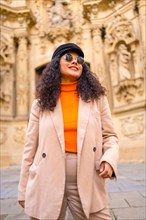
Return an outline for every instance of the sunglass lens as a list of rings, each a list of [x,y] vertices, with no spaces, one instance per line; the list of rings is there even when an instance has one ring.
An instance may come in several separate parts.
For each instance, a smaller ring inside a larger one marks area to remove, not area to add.
[[[77,61],[79,64],[83,64],[84,62],[84,61],[83,57],[78,56],[80,57],[77,58]]]
[[[73,59],[72,55],[70,54],[65,54],[64,57],[66,61],[72,61]]]

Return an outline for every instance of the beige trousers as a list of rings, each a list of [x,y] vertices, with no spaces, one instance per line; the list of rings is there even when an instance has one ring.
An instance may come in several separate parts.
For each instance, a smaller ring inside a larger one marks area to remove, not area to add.
[[[68,207],[74,219],[75,220],[83,220],[87,219],[84,213],[80,199],[78,192],[77,185],[77,154],[73,153],[66,153],[66,184],[64,197],[62,206],[60,214],[58,220],[63,220],[65,219],[66,211],[67,207]],[[98,212],[90,214],[89,219],[90,220],[111,220],[111,218],[108,207],[103,209]]]
[[[66,153],[66,181],[65,192],[63,201],[61,209],[60,214],[57,220],[65,220],[65,219],[66,214],[67,206],[70,211],[74,219],[75,220],[87,220],[87,219],[84,213],[80,199],[78,192],[77,185],[77,154],[73,153]],[[104,209],[99,211],[99,212],[94,213],[90,213],[89,220],[110,220],[112,219],[108,208],[104,208]],[[31,220],[37,220],[39,219],[31,218]],[[66,220],[70,220],[71,219],[66,219]]]

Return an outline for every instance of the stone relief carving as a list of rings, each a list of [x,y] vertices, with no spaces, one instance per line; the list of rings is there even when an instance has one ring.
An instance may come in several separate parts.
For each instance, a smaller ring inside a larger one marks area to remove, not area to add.
[[[12,39],[3,36],[1,37],[0,52],[0,61],[1,65],[0,78],[0,88],[1,86],[0,93],[0,101],[2,109],[2,111],[6,111],[10,110],[12,98],[12,92],[13,76],[12,67],[14,62],[13,55],[13,48]]]
[[[95,3],[95,0],[94,3],[84,2],[83,4],[84,12],[83,10],[84,17],[86,20],[90,22],[92,19],[97,19],[98,13],[98,3],[99,1]]]
[[[16,33],[16,35],[18,46],[18,52],[19,60],[22,61],[27,59],[27,42],[28,44],[27,39],[27,34],[23,33]]]
[[[140,137],[138,136],[144,133],[144,115],[142,114],[138,114],[140,115],[137,115],[126,117],[123,119],[121,119],[121,131],[124,136],[131,138],[135,138]]]
[[[7,26],[8,24],[15,23],[15,27],[16,29],[21,27],[29,27],[34,25],[36,21],[31,11],[25,8],[24,9],[25,3],[25,1],[19,1],[15,2],[15,0],[13,0],[13,1],[11,5],[9,3],[9,6],[7,1],[7,4],[5,0],[4,4],[1,4],[1,6],[0,10],[1,16],[0,23]]]
[[[4,4],[10,4],[14,1],[12,0],[2,0],[1,3]]]
[[[142,66],[140,54],[140,48],[139,41],[136,37],[132,23],[123,16],[119,14],[117,14],[114,21],[110,23],[107,27],[106,32],[106,40],[105,38],[106,46],[106,51],[109,56],[109,67],[112,85],[113,85],[114,95],[118,102],[124,101],[130,103],[134,101],[134,97],[139,94],[141,97],[144,92],[143,87],[144,89],[143,82],[143,72],[141,66]],[[141,85],[141,88],[138,86]]]
[[[83,0],[84,16],[84,18],[91,22],[93,20],[98,19],[98,13],[102,11],[102,12],[108,10],[112,8],[114,8],[115,11],[116,2],[117,4],[118,2],[119,1],[111,0],[89,0],[91,1],[87,0]],[[124,0],[119,0],[122,1]]]
[[[123,16],[119,14],[117,15],[116,15],[114,20],[107,26],[107,31],[106,29],[107,34],[106,37],[107,41],[106,41],[108,48],[108,50],[114,50],[116,44],[120,41],[121,41],[125,40],[126,44],[128,44],[136,40],[136,38],[132,23],[129,21]]]
[[[144,82],[143,78],[137,78],[139,79],[134,79],[122,81],[120,82],[118,87],[115,87],[115,88],[114,92],[115,90],[116,97],[119,102],[124,101],[128,102],[126,103],[131,103],[137,98],[137,94],[138,95],[144,99],[145,97],[143,96],[144,92]]]
[[[117,86],[115,90],[116,98],[119,101],[117,102],[126,101],[127,103],[131,103],[134,99],[137,88],[136,85],[135,85],[133,80],[125,80],[124,82],[120,82],[118,88]]]
[[[46,1],[35,0],[31,3],[33,10],[33,12],[35,16],[37,21],[35,26],[35,30],[38,35],[40,39],[40,44],[39,42],[41,53],[44,54],[45,52],[46,47],[44,42],[49,39],[51,41],[56,44],[60,44],[61,42],[63,43],[67,41],[72,37],[74,32],[73,29],[73,18],[71,10],[69,6],[70,1],[66,0],[61,0],[63,1],[58,0]]]
[[[23,144],[25,140],[25,132],[26,128],[22,126],[18,127],[16,127],[14,131],[14,135],[13,138],[15,142]]]
[[[54,6],[47,9],[47,23],[46,27],[48,27],[47,32],[47,34],[50,40],[53,41],[59,37],[61,36],[66,39],[69,40],[71,37],[73,32],[72,27],[73,27],[72,18],[72,13],[68,6],[68,4],[63,4],[63,2],[57,1],[56,1]]]
[[[41,35],[41,37],[44,33],[44,30],[43,25],[41,11],[42,1],[38,0],[33,0],[35,1],[29,2],[31,3],[31,7],[34,15],[36,19],[35,29],[36,29],[39,36]]]
[[[0,138],[0,144],[5,144],[5,142],[6,142],[8,137],[7,134],[7,128],[5,127],[1,127],[0,130],[0,135],[1,133]]]

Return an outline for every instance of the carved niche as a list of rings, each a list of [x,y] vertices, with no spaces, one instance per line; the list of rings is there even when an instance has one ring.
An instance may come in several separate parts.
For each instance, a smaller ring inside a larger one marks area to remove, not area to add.
[[[12,103],[13,85],[13,70],[14,58],[13,43],[12,38],[7,36],[2,35],[1,37],[0,50],[0,61],[1,65],[0,78],[0,95],[1,113],[3,115],[11,115],[12,109]]]
[[[111,82],[113,88],[114,104],[115,107],[119,107],[127,104],[128,103],[132,103],[138,100],[143,100],[144,86],[142,64],[140,53],[140,48],[139,41],[136,36],[132,23],[123,16],[119,14],[117,14],[113,22],[109,24],[106,30],[106,51],[109,56],[109,67]]]

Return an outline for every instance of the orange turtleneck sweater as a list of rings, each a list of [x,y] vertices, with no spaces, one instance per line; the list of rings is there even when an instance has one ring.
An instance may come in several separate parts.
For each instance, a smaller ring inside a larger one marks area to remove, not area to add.
[[[61,93],[60,97],[62,109],[63,118],[64,126],[65,147],[65,151],[69,152],[73,152],[76,153],[77,151],[77,130],[78,112],[78,99],[76,87],[77,86],[77,82],[72,82],[74,83],[61,83]]]

